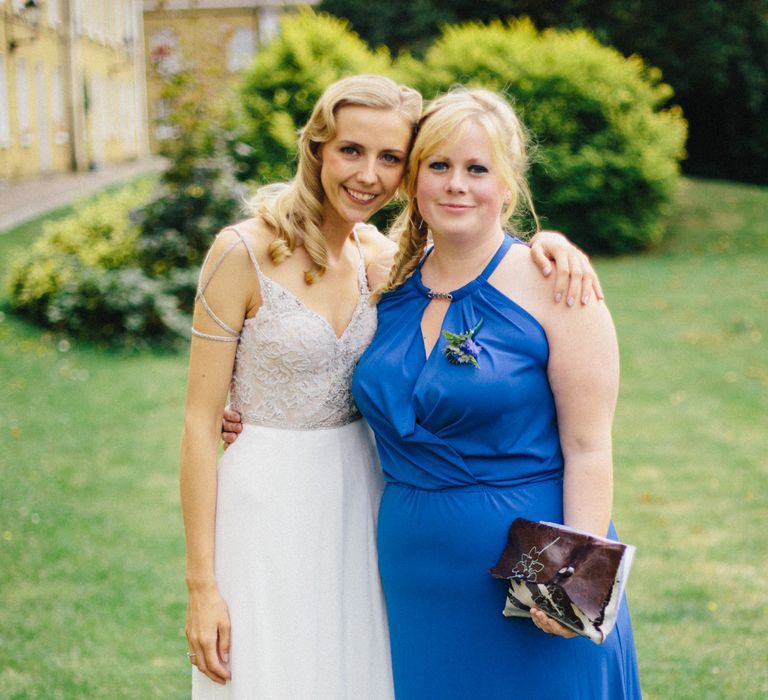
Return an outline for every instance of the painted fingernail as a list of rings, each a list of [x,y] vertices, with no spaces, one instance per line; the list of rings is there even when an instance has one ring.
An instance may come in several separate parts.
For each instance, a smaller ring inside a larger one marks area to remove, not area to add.
[[[590,297],[589,295],[585,295],[582,300],[582,303],[586,305],[587,304],[589,303]]]
[[[563,296],[562,293],[558,292],[555,296],[555,302],[558,303],[561,301]]]
[[[543,273],[546,277],[547,276],[551,273],[552,269],[552,268],[548,266],[543,269]]]
[[[570,307],[571,305],[572,307],[575,302],[575,301],[574,297],[570,296],[567,301],[567,305]]]

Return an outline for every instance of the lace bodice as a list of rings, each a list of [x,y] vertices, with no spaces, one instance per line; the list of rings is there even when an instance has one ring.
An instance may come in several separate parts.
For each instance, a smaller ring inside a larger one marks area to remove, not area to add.
[[[358,275],[359,299],[352,317],[343,334],[338,338],[326,319],[310,309],[295,295],[264,274],[244,237],[235,229],[242,244],[247,248],[260,282],[262,303],[255,316],[246,320],[239,334],[221,324],[204,302],[204,284],[199,293],[208,312],[230,334],[227,338],[195,333],[204,337],[222,340],[237,340],[238,344],[231,388],[231,406],[242,414],[243,422],[289,429],[320,429],[345,425],[361,417],[351,395],[351,379],[356,363],[372,339],[376,328],[376,310],[370,303],[363,256],[355,233],[355,240],[361,253]]]

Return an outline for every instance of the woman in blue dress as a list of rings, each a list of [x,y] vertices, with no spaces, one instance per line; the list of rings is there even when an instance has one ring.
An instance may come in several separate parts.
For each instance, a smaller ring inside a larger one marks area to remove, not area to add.
[[[601,646],[575,635],[538,610],[530,619],[502,617],[506,586],[488,575],[505,545],[508,528],[515,517],[558,522],[602,536],[616,536],[611,523],[612,491],[611,428],[618,388],[618,352],[613,323],[604,303],[568,308],[550,303],[526,247],[505,233],[505,226],[520,202],[532,208],[525,182],[526,161],[524,131],[508,103],[493,92],[460,89],[435,100],[421,118],[405,181],[409,202],[396,224],[400,248],[379,300],[377,334],[358,364],[353,381],[354,398],[375,434],[386,483],[378,520],[379,565],[387,605],[397,700],[491,700],[520,697],[536,700],[615,700],[641,697],[631,624],[624,601],[613,631]]]

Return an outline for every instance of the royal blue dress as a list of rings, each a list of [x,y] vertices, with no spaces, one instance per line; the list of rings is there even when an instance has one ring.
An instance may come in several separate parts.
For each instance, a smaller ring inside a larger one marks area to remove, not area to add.
[[[601,647],[584,638],[565,639],[541,632],[529,619],[502,617],[507,586],[487,573],[500,557],[513,518],[562,522],[563,457],[560,448],[554,400],[547,376],[548,344],[544,329],[531,315],[487,282],[489,277],[515,240],[508,236],[480,276],[454,293],[442,328],[460,334],[484,320],[477,334],[479,367],[451,364],[442,351],[448,343],[442,336],[427,359],[419,324],[429,300],[419,267],[401,288],[384,296],[378,306],[378,332],[359,362],[353,380],[354,398],[375,434],[386,483],[378,520],[379,565],[387,604],[397,700],[495,700],[521,698],[536,700],[618,700],[641,697],[632,631],[626,601],[622,603],[616,626]]]

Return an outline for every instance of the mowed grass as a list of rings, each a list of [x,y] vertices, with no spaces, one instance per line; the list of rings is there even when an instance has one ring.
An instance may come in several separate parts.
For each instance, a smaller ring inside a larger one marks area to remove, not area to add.
[[[621,535],[639,547],[629,589],[645,698],[652,700],[768,698],[768,432],[768,189],[686,179],[681,188],[665,249],[654,254],[599,262],[599,270],[618,329],[622,358],[622,386],[614,433],[616,486],[615,518]]]
[[[186,367],[183,356],[166,354],[126,355],[82,346],[17,320],[3,303],[0,316],[0,541],[0,698],[17,700],[188,698],[189,672],[184,634],[183,535],[177,492],[177,459]],[[40,233],[39,219],[0,236],[0,278],[5,278],[6,264],[15,251],[28,246]]]
[[[768,189],[685,179],[664,248],[649,255],[596,261],[619,332],[622,355],[622,387],[615,431],[616,496],[615,520],[621,536],[639,547],[629,591],[645,697],[651,700],[761,698],[768,697],[768,531],[768,464],[765,422],[768,406]],[[109,353],[43,332],[15,318],[5,306],[0,328],[0,489],[0,698],[188,698],[189,674],[184,636],[183,539],[177,492],[177,455],[185,376],[184,355]],[[0,236],[0,270],[12,249],[28,245],[40,228],[34,225]]]

